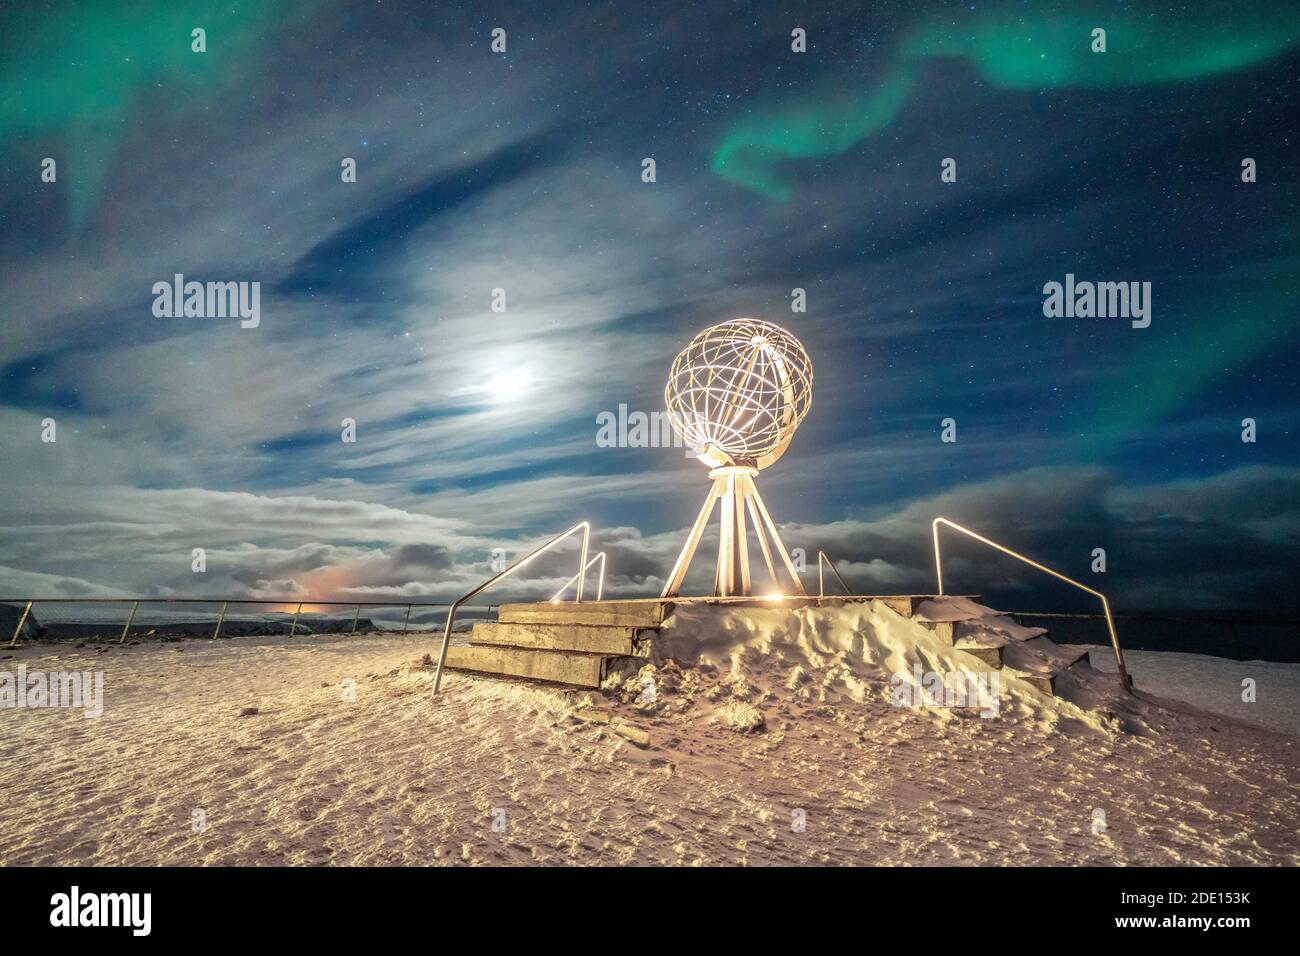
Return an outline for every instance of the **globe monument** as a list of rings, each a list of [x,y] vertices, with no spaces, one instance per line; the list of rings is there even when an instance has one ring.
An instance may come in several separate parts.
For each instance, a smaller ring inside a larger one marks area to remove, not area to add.
[[[752,594],[747,529],[752,525],[775,594],[806,592],[754,481],[760,471],[778,461],[811,407],[812,363],[802,344],[789,332],[773,323],[742,317],[702,330],[673,360],[665,391],[665,401],[671,423],[700,461],[709,466],[712,486],[663,589],[662,597],[677,596],[716,506],[719,511],[719,541],[713,592],[719,596],[743,596]],[[784,585],[773,559],[775,550],[789,579]]]

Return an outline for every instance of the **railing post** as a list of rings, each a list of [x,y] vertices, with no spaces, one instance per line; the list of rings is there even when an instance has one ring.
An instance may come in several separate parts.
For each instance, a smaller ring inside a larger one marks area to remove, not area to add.
[[[450,607],[448,613],[438,659],[432,695],[436,696],[439,691],[455,615],[461,605],[501,580],[507,577],[578,530],[582,529],[583,537],[579,568],[584,570],[587,558],[589,528],[589,522],[584,521],[577,524],[535,549],[457,600]],[[581,601],[582,578],[580,573],[576,603]]]
[[[435,679],[432,694],[436,696],[440,691],[441,679],[445,663],[455,613],[459,606],[461,601],[467,598],[462,598],[452,604],[449,609],[445,625],[443,639],[435,673]]]
[[[939,524],[942,519],[936,518],[932,523],[933,546],[936,565],[937,586],[938,596],[944,596],[944,590],[940,552],[939,535]]]
[[[1110,637],[1117,663],[1118,672],[1125,690],[1132,689],[1132,681],[1128,674],[1109,605],[1108,600],[1104,595],[1100,595]]]
[[[407,633],[412,606],[409,603],[406,608],[402,633]]]
[[[550,599],[550,603],[558,603],[561,597],[571,584],[575,584],[586,572],[594,564],[600,563],[600,573],[598,579],[598,587],[597,602],[603,598],[603,588],[606,570],[606,555],[603,550],[589,560],[585,568],[581,569],[568,579]],[[493,607],[489,605],[489,610]]]
[[[18,638],[27,619],[33,604],[33,600],[28,600],[15,628],[12,638],[8,646],[12,648],[16,645]]]
[[[229,602],[223,602],[218,621],[212,637],[213,640],[218,639]]]
[[[296,628],[302,605],[303,604],[299,603],[295,612],[291,626],[290,636],[291,638],[296,636]]]
[[[122,633],[119,643],[120,644],[124,643],[139,605],[139,600],[134,601],[127,621]]]
[[[582,540],[579,564],[579,574],[576,588],[575,603],[581,603],[583,594],[583,588],[586,571],[588,551],[589,535],[589,526],[584,523],[582,534]]]
[[[852,594],[851,589],[838,570],[835,566],[834,562],[824,551],[819,549],[818,556],[819,594],[819,598],[824,598],[823,561],[828,566],[839,582],[846,596]]]
[[[358,604],[354,615],[354,619],[350,633],[350,635],[354,635],[356,631],[357,625],[359,620],[359,616],[361,605]]]
[[[932,529],[936,566],[936,573],[939,596],[943,596],[942,568],[939,541],[939,527],[942,523],[978,541],[1084,591],[1101,600],[1109,634],[1117,664],[1117,668],[1123,687],[1130,691],[1133,685],[1127,671],[1108,601],[1105,595],[1046,566],[974,532],[939,515],[932,521]]]

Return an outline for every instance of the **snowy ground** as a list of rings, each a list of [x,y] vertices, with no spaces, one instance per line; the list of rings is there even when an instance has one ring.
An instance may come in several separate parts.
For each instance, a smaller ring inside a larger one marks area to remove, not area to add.
[[[88,720],[73,710],[0,710],[0,864],[556,864],[1300,864],[1300,771],[1296,739],[1175,704],[1106,697],[1115,680],[1098,673],[1082,706],[1045,697],[1010,680],[998,716],[983,720],[975,710],[901,707],[891,703],[889,673],[914,663],[943,668],[952,653],[881,612],[679,612],[662,637],[657,663],[608,693],[576,692],[450,673],[440,698],[429,700],[431,673],[419,660],[437,647],[433,635],[298,638],[254,637],[118,647],[45,645],[0,652],[0,669],[104,670],[104,716]]]
[[[1129,651],[1125,653],[1126,666],[1138,687],[1149,694],[1191,703],[1203,710],[1235,717],[1241,721],[1292,735],[1300,735],[1300,664],[1257,661],[1238,661],[1211,656],[1171,652]],[[1112,649],[1108,647],[1090,647],[1091,659],[1099,670],[1115,673],[1116,667]],[[1242,699],[1246,679],[1254,682],[1254,700]]]

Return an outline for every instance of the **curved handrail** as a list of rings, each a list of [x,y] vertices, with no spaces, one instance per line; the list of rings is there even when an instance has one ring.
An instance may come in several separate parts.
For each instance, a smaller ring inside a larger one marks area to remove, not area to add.
[[[833,561],[828,557],[824,551],[819,550],[818,557],[819,597],[825,597],[824,588],[824,580],[822,567],[823,559],[833,572],[843,588],[846,595],[853,593],[836,568]]]
[[[1104,594],[989,539],[944,517],[936,517],[931,524],[935,556],[938,593],[941,597],[944,593],[939,542],[939,525],[943,524],[999,551],[1015,558],[1058,579],[1070,584],[1100,599],[1122,683],[1126,689],[1132,689],[1132,682],[1126,669],[1108,600]]]
[[[587,570],[598,561],[600,562],[600,572],[598,580],[598,592],[596,600],[600,601],[603,597],[603,589],[606,567],[606,554],[602,551],[593,557],[581,571],[569,579],[550,599],[550,603],[558,603],[561,596],[571,585],[575,584],[580,574],[585,577]]]
[[[450,606],[439,655],[432,694],[438,695],[450,637],[456,612],[461,605],[525,565],[539,555],[546,552],[578,530],[582,529],[582,542],[578,568],[585,568],[588,562],[587,558],[590,529],[590,522],[582,521],[545,543],[454,602]],[[580,573],[576,586],[575,603],[580,603],[582,599],[583,579]]]

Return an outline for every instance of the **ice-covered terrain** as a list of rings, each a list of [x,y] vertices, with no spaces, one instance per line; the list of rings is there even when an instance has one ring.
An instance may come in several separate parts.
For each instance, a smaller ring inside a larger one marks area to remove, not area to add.
[[[907,706],[895,674],[979,670],[924,627],[876,606],[835,609],[678,609],[659,636],[652,660],[600,692],[574,691],[452,673],[438,698],[430,699],[432,634],[290,638],[273,636],[158,644],[19,647],[0,669],[104,670],[104,716],[88,720],[73,710],[0,710],[0,863],[740,864],[1300,864],[1300,779],[1295,738],[1213,714],[1205,696],[1232,691],[1219,685],[1182,690],[1201,706],[1120,691],[1114,676],[1075,667],[1062,701],[1005,674],[994,716],[972,707]],[[1270,664],[1257,667],[1260,699],[1280,691]]]

